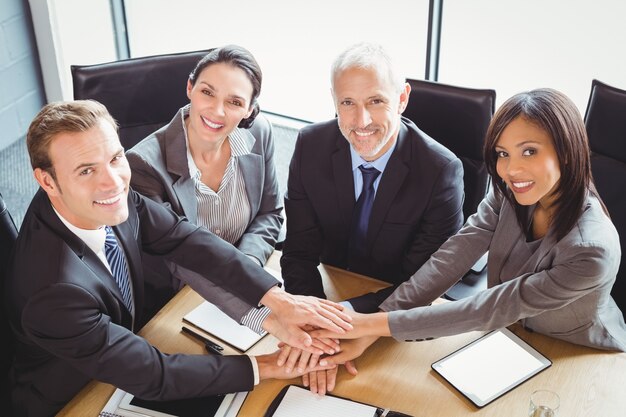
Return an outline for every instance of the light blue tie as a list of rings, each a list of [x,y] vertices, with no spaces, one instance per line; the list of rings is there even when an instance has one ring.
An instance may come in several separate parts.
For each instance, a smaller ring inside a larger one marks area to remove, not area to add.
[[[105,255],[110,267],[113,276],[122,294],[124,302],[129,312],[132,312],[132,300],[128,270],[124,254],[118,243],[115,235],[111,227],[106,226]]]

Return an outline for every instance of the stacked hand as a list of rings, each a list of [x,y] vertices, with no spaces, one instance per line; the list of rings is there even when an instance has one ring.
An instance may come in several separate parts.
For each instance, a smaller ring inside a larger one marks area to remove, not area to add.
[[[354,329],[338,333],[309,326],[305,328],[311,336],[316,346],[325,346],[324,351],[327,355],[312,354],[284,343],[279,344],[281,351],[278,357],[278,365],[285,367],[287,373],[296,375],[303,374],[303,384],[310,387],[311,391],[322,395],[334,389],[339,365],[344,365],[350,374],[355,376],[358,372],[353,361],[358,357],[372,344],[378,339],[379,334],[384,335],[389,331],[386,322],[386,314],[380,313],[373,315],[364,315],[347,309],[345,313],[351,316]],[[351,340],[345,340],[339,343],[339,338]],[[329,367],[326,369],[319,369],[315,367]]]
[[[282,341],[279,345],[280,350],[270,355],[263,355],[257,358],[261,378],[271,377],[276,378],[290,378],[302,375],[304,385],[310,387],[311,391],[322,394],[333,390],[336,382],[338,365],[344,365],[350,374],[357,375],[357,370],[352,359],[358,358],[379,336],[386,336],[390,334],[386,313],[361,314],[345,308],[341,305],[330,301],[307,296],[290,295],[276,286],[268,291],[261,300],[262,304],[270,308],[271,312],[263,323],[263,328]],[[344,341],[340,344],[339,339],[352,339]]]
[[[341,335],[347,331],[352,330],[351,317],[344,311],[344,307],[339,304],[330,301],[308,296],[291,295],[277,287],[273,287],[265,295],[260,302],[271,309],[271,313],[263,323],[263,328],[288,345],[307,351],[313,354],[320,355],[324,353],[334,353],[334,344],[328,345],[320,341],[325,337],[314,339],[305,331],[314,328]]]
[[[305,371],[302,372],[292,370],[288,372],[285,366],[278,365],[278,358],[282,350],[278,350],[271,354],[256,356],[256,359],[259,371],[259,376],[260,380],[271,378],[288,379],[304,375]],[[329,365],[323,366],[316,364],[309,369],[305,372],[323,372],[336,368],[336,365]]]

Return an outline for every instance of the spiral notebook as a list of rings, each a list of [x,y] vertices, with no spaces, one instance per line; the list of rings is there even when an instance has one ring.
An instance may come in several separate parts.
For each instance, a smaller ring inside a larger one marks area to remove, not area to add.
[[[139,399],[118,388],[113,394],[99,415],[99,417],[202,417],[236,417],[247,395],[247,391],[237,393],[182,400],[168,401],[147,401]]]

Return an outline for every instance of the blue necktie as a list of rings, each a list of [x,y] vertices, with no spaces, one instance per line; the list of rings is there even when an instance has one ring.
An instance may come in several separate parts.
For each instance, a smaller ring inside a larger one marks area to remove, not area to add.
[[[363,185],[361,193],[356,203],[353,214],[353,219],[351,233],[351,239],[350,246],[351,258],[356,261],[365,256],[366,238],[370,215],[375,195],[374,182],[381,173],[374,167],[366,168],[361,165],[358,167],[362,173],[363,181]]]
[[[110,267],[113,276],[123,296],[124,303],[129,311],[132,312],[132,304],[130,283],[126,260],[123,252],[118,243],[115,235],[111,227],[106,226],[105,255]]]

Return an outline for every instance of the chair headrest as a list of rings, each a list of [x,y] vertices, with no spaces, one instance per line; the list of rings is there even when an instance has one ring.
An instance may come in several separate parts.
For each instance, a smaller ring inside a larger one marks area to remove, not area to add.
[[[489,89],[474,89],[421,80],[406,79],[411,86],[411,92],[408,105],[403,115],[415,122],[418,127],[459,156],[463,156],[478,161],[483,161],[482,150],[485,135],[495,109],[495,103],[496,91]]]
[[[585,116],[585,123],[590,145],[592,152],[611,157],[620,161],[626,164],[626,91],[608,85],[597,80],[592,80],[591,92]]]
[[[93,65],[71,66],[75,99],[94,99],[105,105],[120,127],[120,137],[124,146],[129,148],[149,134],[169,122],[179,108],[187,104],[186,85],[190,73],[195,67],[198,61],[207,54],[209,50],[144,57]]]

